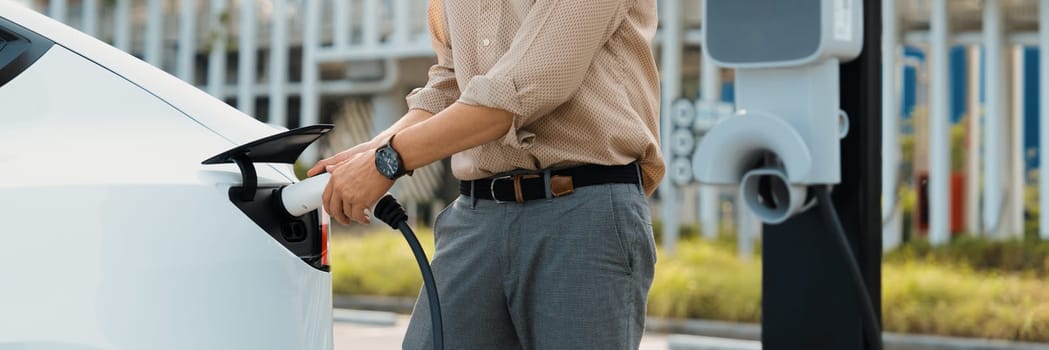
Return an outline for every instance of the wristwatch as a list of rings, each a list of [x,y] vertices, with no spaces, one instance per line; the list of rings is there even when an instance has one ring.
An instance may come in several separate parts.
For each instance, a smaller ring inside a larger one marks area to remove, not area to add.
[[[386,144],[376,150],[375,159],[375,165],[379,173],[389,179],[394,180],[404,175],[411,175],[412,172],[405,169],[402,157],[400,155],[392,146],[393,137],[391,137]]]

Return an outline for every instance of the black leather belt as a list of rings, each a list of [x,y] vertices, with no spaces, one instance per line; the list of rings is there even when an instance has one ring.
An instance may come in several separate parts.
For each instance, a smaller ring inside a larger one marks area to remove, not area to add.
[[[636,162],[628,165],[616,166],[589,165],[546,171],[537,171],[500,175],[478,180],[460,182],[460,193],[478,199],[523,203],[525,201],[549,198],[558,197],[572,193],[577,188],[594,185],[614,183],[623,183],[640,184],[639,177],[639,169]]]

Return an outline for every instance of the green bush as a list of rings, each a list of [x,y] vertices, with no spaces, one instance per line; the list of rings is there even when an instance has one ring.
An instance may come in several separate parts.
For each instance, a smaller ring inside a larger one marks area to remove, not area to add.
[[[938,247],[933,247],[925,240],[912,240],[885,256],[883,261],[902,263],[917,260],[922,260],[931,264],[947,264],[955,266],[971,267],[975,270],[993,272],[1003,272],[1023,274],[1033,274],[1039,276],[1049,276],[1049,243],[1030,239],[1024,240],[993,241],[988,239],[965,235],[954,238],[949,244]]]
[[[329,256],[331,263],[333,290],[334,294],[413,297],[417,296],[422,285],[422,280],[414,257],[400,233],[392,231],[384,231],[357,236],[345,235],[334,235],[329,244]],[[433,239],[432,230],[420,229],[415,232],[428,256],[432,259],[433,249]]]
[[[1038,278],[1034,272],[1005,272],[1001,269],[979,268],[974,266],[1014,266],[1013,271],[1024,271],[1033,263],[1011,256],[1023,252],[1025,259],[1037,260],[1046,248],[1025,248],[1018,242],[986,242],[973,239],[960,239],[943,248],[933,248],[919,244],[913,244],[886,259],[882,269],[883,317],[886,331],[1033,341],[1049,341],[1049,283]],[[649,300],[649,315],[672,318],[695,318],[757,323],[761,317],[761,263],[759,258],[748,261],[737,259],[733,245],[726,240],[712,242],[692,238],[681,240],[673,257],[660,252]],[[416,297],[421,286],[421,279],[413,258],[402,238],[394,231],[356,236],[342,235],[334,237],[331,243],[333,285],[335,294],[374,295]],[[419,238],[431,253],[433,243],[431,231],[420,229]],[[966,254],[983,255],[967,261]],[[1047,270],[1044,261],[1039,270]]]
[[[1044,281],[1029,277],[980,272],[968,268],[914,261],[905,263],[891,263],[884,265],[882,283],[883,320],[887,331],[906,333],[918,333],[1033,341],[1049,341],[1049,285]]]
[[[649,314],[653,316],[673,318],[699,318],[743,322],[760,322],[761,265],[759,260],[747,262],[736,257],[735,250],[724,244],[712,243],[697,239],[690,239],[679,242],[675,256],[668,256],[660,249],[656,269],[656,274],[649,296]]]

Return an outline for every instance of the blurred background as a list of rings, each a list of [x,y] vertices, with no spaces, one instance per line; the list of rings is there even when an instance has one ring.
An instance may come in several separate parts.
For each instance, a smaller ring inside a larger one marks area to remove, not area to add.
[[[1049,215],[1040,215],[1040,206],[1049,205],[1049,177],[1038,176],[1044,167],[1039,151],[1049,145],[1049,104],[1049,59],[1049,12],[1049,0],[883,0],[883,128],[882,213],[884,249],[883,300],[885,330],[889,332],[1049,342]],[[288,128],[319,123],[335,123],[335,131],[300,158],[299,175],[316,160],[372,138],[406,111],[404,97],[411,89],[423,85],[434,59],[426,26],[427,0],[16,0],[163,69],[264,122]],[[684,320],[714,320],[748,324],[760,322],[760,223],[740,208],[733,189],[696,185],[691,164],[696,143],[719,119],[733,115],[733,71],[715,67],[702,58],[701,0],[660,0],[661,25],[653,43],[663,82],[663,145],[668,165],[667,178],[652,201],[660,258],[650,302],[651,325],[673,327]],[[377,226],[340,227],[332,245],[335,294],[343,306],[408,312],[421,284],[401,239]],[[458,191],[445,163],[423,168],[396,186],[395,192],[419,224],[429,224]],[[948,191],[929,191],[930,186],[944,186]],[[734,337],[757,337],[744,331]]]

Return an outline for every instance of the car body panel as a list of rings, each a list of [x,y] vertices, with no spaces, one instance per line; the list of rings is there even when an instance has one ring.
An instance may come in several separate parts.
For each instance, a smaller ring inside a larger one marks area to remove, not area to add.
[[[200,161],[240,144],[278,132],[161,71],[60,24],[8,2],[0,1],[0,16],[54,40],[56,44],[26,70],[0,88],[0,290],[0,348],[45,348],[56,343],[67,349],[332,349],[331,275],[309,265],[271,237],[230,201],[229,188],[242,182],[235,165],[202,165]],[[260,186],[281,186],[295,179],[288,166],[257,165]]]
[[[222,189],[191,185],[160,187],[140,184],[123,186],[97,185],[0,190],[2,198],[20,198],[18,206],[3,205],[6,217],[26,219],[5,223],[5,244],[0,245],[0,273],[5,280],[0,307],[0,344],[46,340],[110,349],[331,349],[331,305],[330,274],[310,267],[263,232],[251,228],[256,225],[231,205]],[[151,206],[156,210],[141,210]]]
[[[60,46],[54,46],[25,71],[0,89],[0,166],[0,187],[11,186],[94,184],[106,183],[119,184],[139,182],[156,183],[220,183],[229,185],[240,182],[239,170],[233,165],[201,165],[202,160],[233,147],[229,141],[193,121],[158,98],[105,69]],[[263,184],[289,184],[285,175],[270,167],[257,166]]]
[[[214,131],[235,144],[243,144],[279,131],[244,114],[234,108],[187,83],[157,68],[99,40],[15,3],[0,1],[0,16],[19,24],[51,40],[57,45],[64,47],[96,63],[160,98],[210,130]]]

